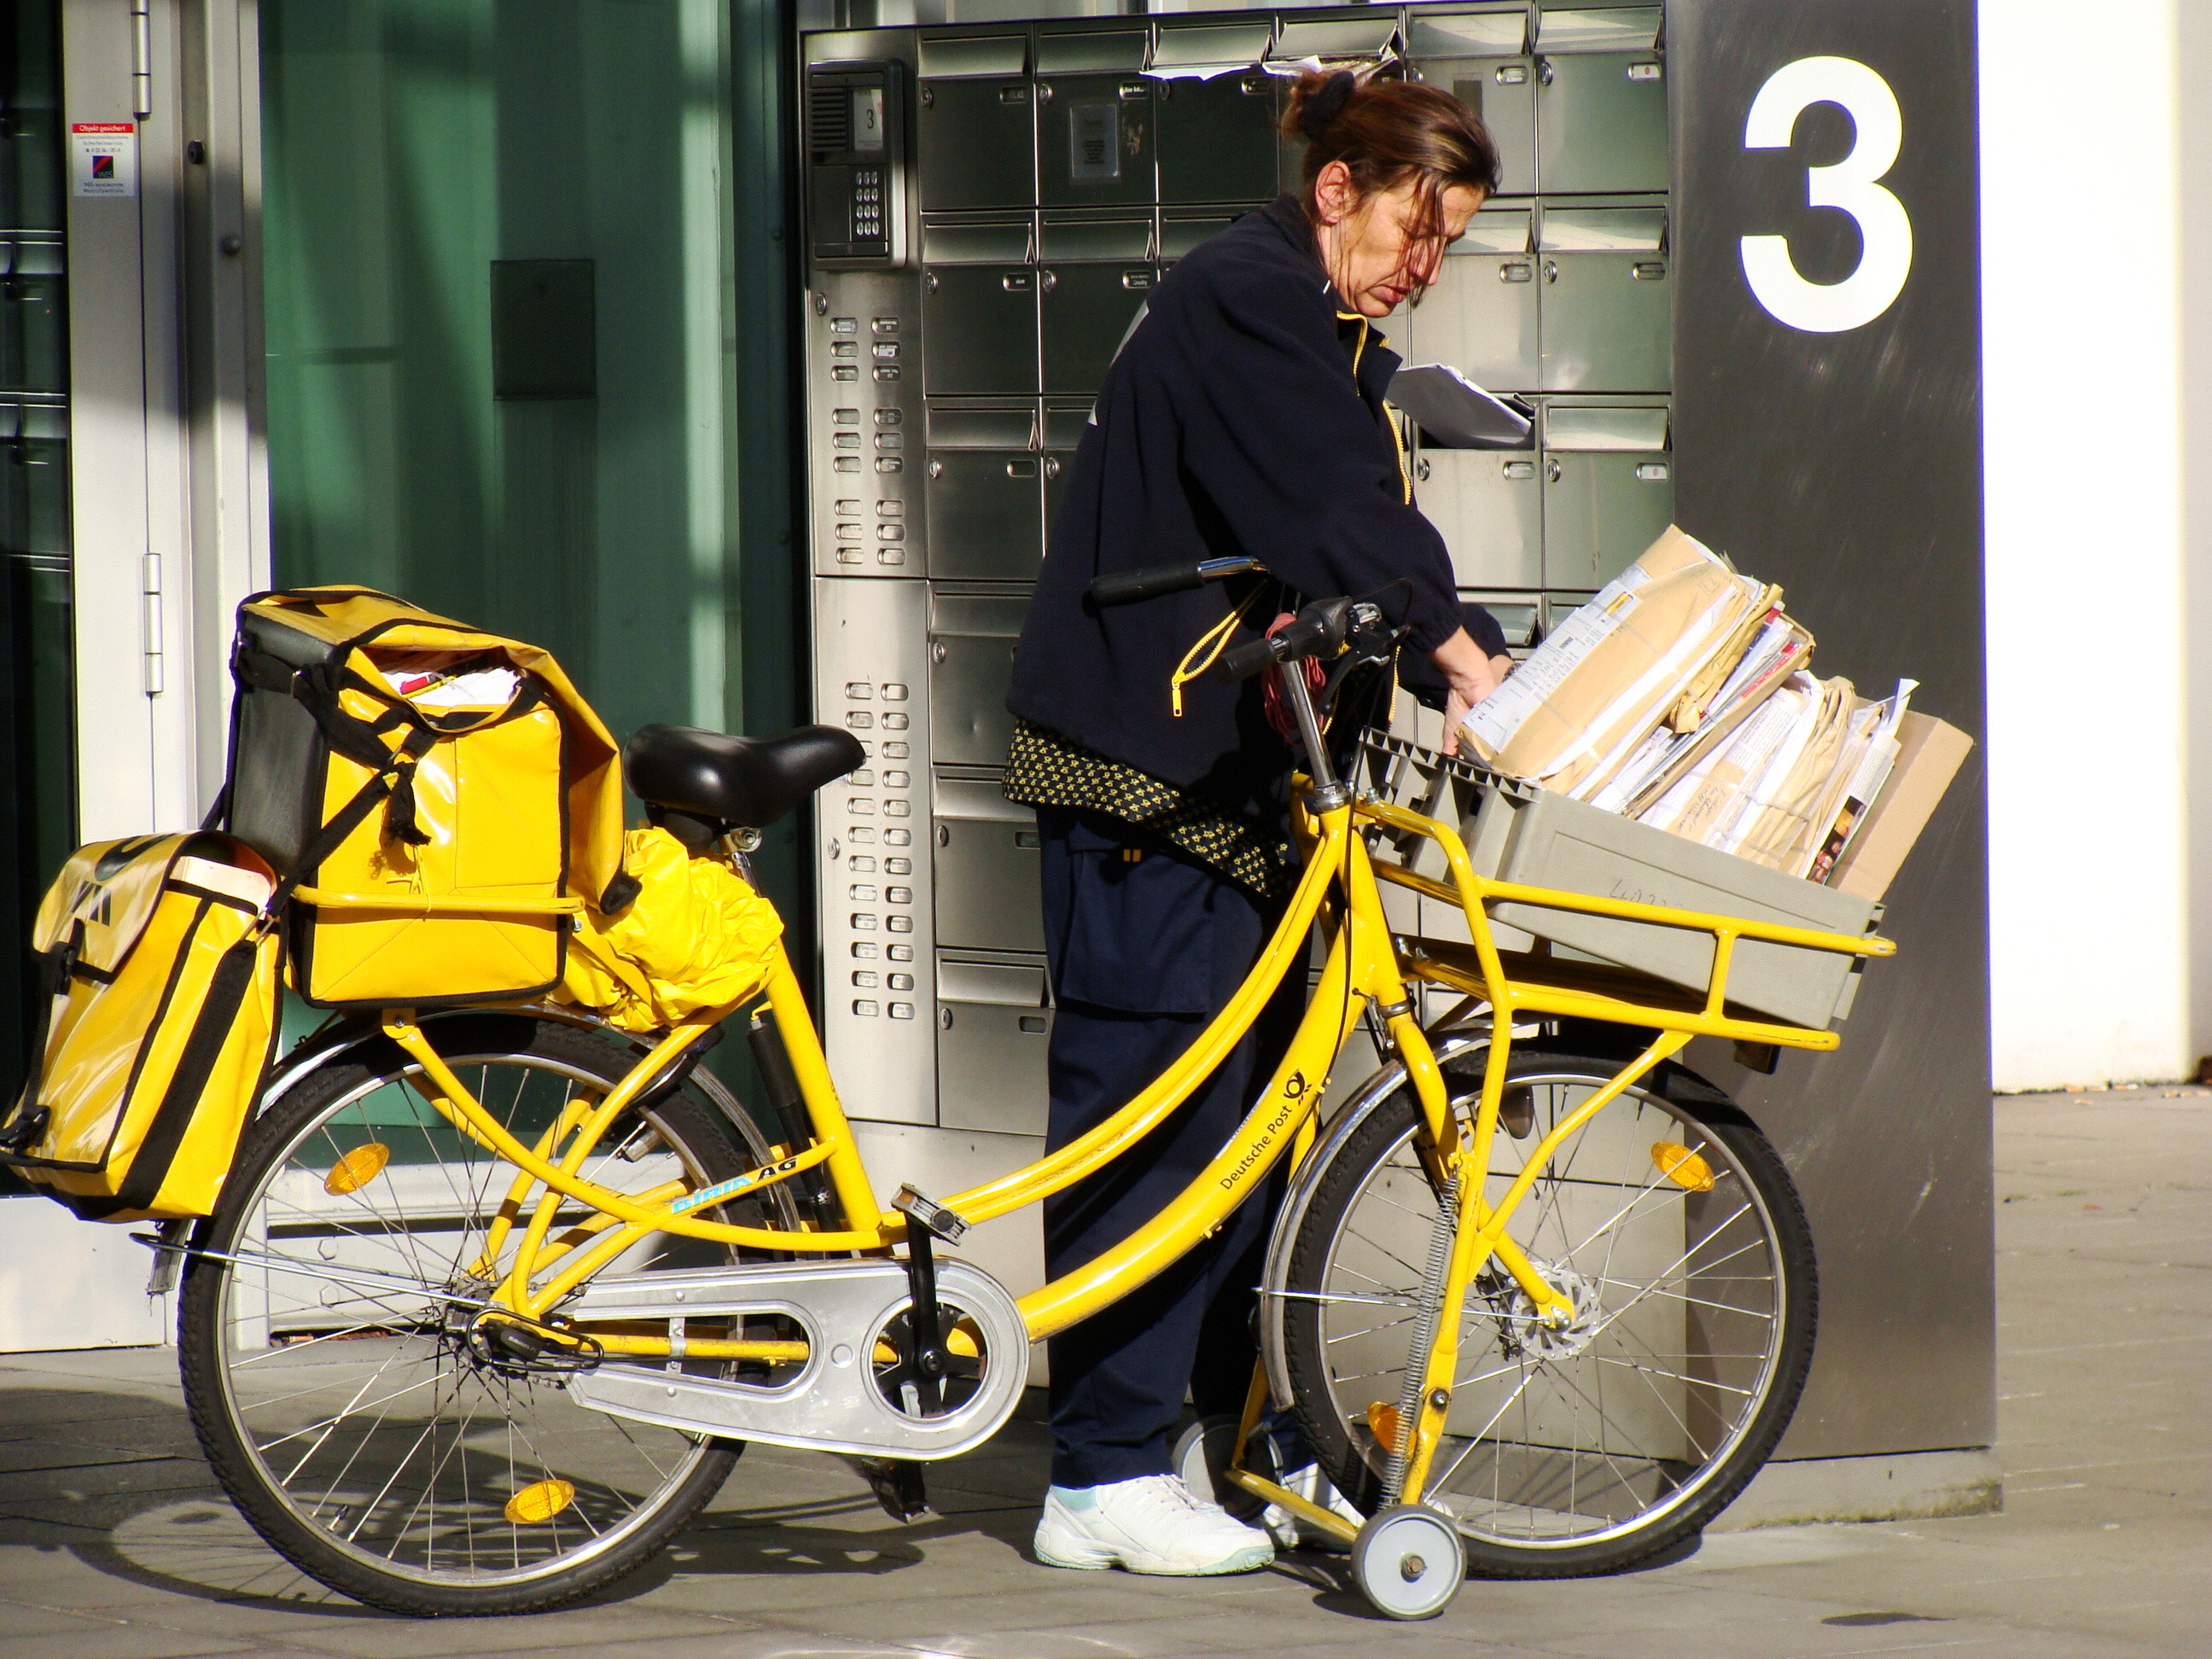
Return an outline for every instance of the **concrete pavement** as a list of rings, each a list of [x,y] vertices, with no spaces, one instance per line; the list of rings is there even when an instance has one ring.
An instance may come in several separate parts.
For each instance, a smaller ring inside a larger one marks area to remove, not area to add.
[[[938,1519],[894,1526],[843,1465],[826,1457],[753,1447],[714,1505],[665,1555],[595,1603],[531,1619],[416,1622],[368,1612],[302,1578],[262,1546],[213,1487],[182,1411],[171,1352],[149,1349],[0,1357],[0,1656],[13,1659],[160,1659],[224,1653],[353,1659],[539,1650],[568,1659],[648,1650],[659,1659],[913,1659],[919,1654],[1013,1659],[1259,1654],[1289,1659],[1368,1650],[1390,1659],[1525,1655],[1770,1659],[1918,1651],[2058,1659],[2212,1652],[2212,1090],[2154,1088],[1999,1099],[1996,1112],[2002,1513],[1961,1519],[1718,1531],[1650,1568],[1611,1578],[1538,1585],[1471,1582],[1440,1620],[1400,1626],[1371,1615],[1330,1556],[1299,1555],[1252,1577],[1176,1582],[1046,1569],[1027,1553],[1045,1468],[1045,1434],[1027,1411],[988,1448],[933,1474]]]

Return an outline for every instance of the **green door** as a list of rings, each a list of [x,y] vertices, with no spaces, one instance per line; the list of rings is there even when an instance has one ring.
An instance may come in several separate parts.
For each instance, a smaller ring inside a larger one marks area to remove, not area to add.
[[[771,10],[705,0],[265,0],[261,9],[268,428],[275,574],[280,585],[358,581],[553,648],[619,737],[652,720],[766,732],[790,723],[796,700],[786,414],[790,304],[782,201],[784,70]]]

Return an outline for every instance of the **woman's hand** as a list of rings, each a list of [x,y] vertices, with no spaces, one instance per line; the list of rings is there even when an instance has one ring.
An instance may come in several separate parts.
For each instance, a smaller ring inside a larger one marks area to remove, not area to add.
[[[1449,686],[1443,751],[1448,756],[1456,753],[1458,728],[1464,715],[1496,690],[1514,665],[1510,656],[1486,658],[1465,629],[1462,628],[1431,653],[1432,659],[1444,674]]]

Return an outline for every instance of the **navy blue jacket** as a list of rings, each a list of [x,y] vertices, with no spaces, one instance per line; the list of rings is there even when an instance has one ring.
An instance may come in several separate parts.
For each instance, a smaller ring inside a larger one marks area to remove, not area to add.
[[[1249,584],[1220,584],[1085,615],[1083,591],[1100,574],[1206,557],[1249,554],[1297,594],[1373,596],[1425,654],[1463,624],[1448,554],[1439,534],[1415,507],[1382,401],[1400,361],[1367,320],[1341,312],[1297,202],[1287,196],[1206,241],[1168,271],[1109,372],[1074,458],[1016,657],[1008,709],[1104,755],[1229,805],[1261,803],[1283,770],[1285,750],[1260,714],[1259,678],[1232,686],[1206,676],[1185,686],[1182,718],[1171,714],[1170,680],[1190,646],[1225,616]],[[1248,617],[1261,629],[1273,619],[1277,595],[1263,593]]]

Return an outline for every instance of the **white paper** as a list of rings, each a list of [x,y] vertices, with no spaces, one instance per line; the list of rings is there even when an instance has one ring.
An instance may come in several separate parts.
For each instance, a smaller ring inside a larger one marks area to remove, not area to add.
[[[1724,761],[1741,766],[1751,775],[1760,774],[1775,745],[1779,744],[1802,711],[1805,701],[1796,683],[1811,684],[1809,677],[1800,672],[1785,684],[1724,743],[1707,755],[1638,817],[1640,821],[1670,829],[1716,768]],[[1724,831],[1741,807],[1740,800],[1735,808],[1722,814],[1708,830],[1712,832]],[[1694,837],[1709,845],[1718,844],[1717,833]]]
[[[1821,689],[1809,674],[1794,675],[1790,684],[1765,706],[1773,709],[1787,693],[1796,692],[1789,720],[1764,763],[1741,793],[1735,810],[1716,826],[1716,833],[1707,838],[1707,844],[1733,854],[1760,814],[1775,804],[1798,759],[1815,733],[1822,702]]]
[[[402,669],[381,671],[391,688],[419,707],[428,708],[501,707],[514,699],[520,678],[515,669],[495,665],[446,678],[429,678],[420,671]]]
[[[1678,734],[1662,727],[1615,774],[1611,782],[1590,799],[1604,810],[1621,811],[1686,750],[1698,742],[1706,730],[1767,674],[1787,652],[1795,635],[1778,608],[1707,706],[1703,721],[1690,732]]]
[[[1388,395],[1391,404],[1413,418],[1430,434],[1448,447],[1466,448],[1516,447],[1527,441],[1533,425],[1528,417],[1467,378],[1456,368],[1446,364],[1425,364],[1401,368],[1393,377]]]
[[[271,880],[258,872],[198,857],[188,856],[178,859],[171,869],[171,878],[210,891],[222,893],[257,908],[265,902],[273,889]]]
[[[1663,726],[1647,735],[1632,755],[1614,774],[1612,780],[1587,799],[1601,810],[1617,812],[1656,773],[1680,738]],[[1580,795],[1579,787],[1570,794]]]

